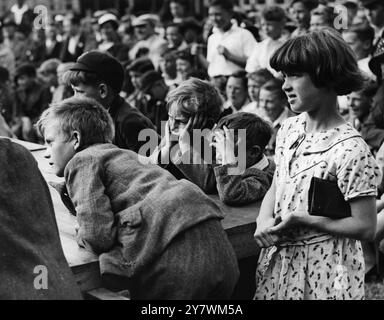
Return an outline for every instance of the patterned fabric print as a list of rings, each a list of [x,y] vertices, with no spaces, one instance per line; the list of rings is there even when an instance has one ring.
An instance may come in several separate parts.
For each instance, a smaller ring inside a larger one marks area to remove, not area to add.
[[[256,275],[256,293],[254,299],[259,300],[364,300],[364,262],[361,245],[359,241],[347,239],[334,238],[313,244],[300,246],[273,247],[262,250],[259,259],[259,265]]]
[[[285,121],[278,133],[276,151],[276,182],[277,186],[275,208],[275,215],[284,218],[294,211],[308,212],[308,191],[312,176],[337,182],[346,200],[350,200],[359,196],[377,196],[377,186],[381,180],[381,172],[368,147],[357,131],[350,124],[344,124],[331,130],[312,134],[305,133],[305,113]],[[287,243],[295,244],[303,243],[312,243],[331,238],[329,234],[322,233],[314,229],[300,227],[285,235],[288,239]]]
[[[346,200],[361,196],[377,196],[377,185],[381,179],[381,173],[366,144],[357,131],[347,123],[331,130],[311,134],[305,133],[306,113],[286,120],[278,132],[275,157],[276,165],[275,179],[276,185],[275,215],[284,219],[295,211],[308,212],[308,193],[311,177],[315,177],[336,181]],[[360,242],[355,240],[339,238],[312,228],[300,226],[284,234],[285,241],[279,248],[273,247],[262,251],[256,275],[257,287],[255,298],[262,299],[363,299],[364,260]]]

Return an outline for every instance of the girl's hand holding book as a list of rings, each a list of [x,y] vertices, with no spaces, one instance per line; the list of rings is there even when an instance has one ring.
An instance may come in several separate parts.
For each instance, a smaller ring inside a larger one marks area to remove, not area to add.
[[[271,227],[269,230],[272,234],[275,234],[285,230],[305,223],[305,219],[309,217],[308,213],[303,211],[295,211],[297,212],[293,212],[284,219],[280,220],[282,221],[276,225]]]

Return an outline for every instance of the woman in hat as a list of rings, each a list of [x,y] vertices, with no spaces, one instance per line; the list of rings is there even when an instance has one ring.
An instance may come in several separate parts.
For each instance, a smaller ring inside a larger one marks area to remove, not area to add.
[[[118,19],[114,14],[110,13],[106,13],[99,18],[98,21],[101,37],[101,42],[98,47],[99,50],[103,52],[107,52],[117,59],[121,63],[124,65],[128,62],[128,47],[122,43],[118,33],[119,23]]]

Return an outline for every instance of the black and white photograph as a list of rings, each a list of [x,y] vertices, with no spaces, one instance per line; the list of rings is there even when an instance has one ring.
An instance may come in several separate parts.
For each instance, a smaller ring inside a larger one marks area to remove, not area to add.
[[[136,319],[229,316],[245,318],[261,304],[254,300],[384,300],[384,0],[0,0],[0,300],[120,300]]]

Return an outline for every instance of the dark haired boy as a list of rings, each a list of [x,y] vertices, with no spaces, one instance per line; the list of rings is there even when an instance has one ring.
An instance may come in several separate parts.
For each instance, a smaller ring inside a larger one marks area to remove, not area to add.
[[[225,203],[233,206],[249,204],[261,200],[269,189],[271,185],[275,169],[275,165],[273,160],[267,158],[264,154],[264,150],[270,139],[272,134],[272,130],[269,124],[254,114],[244,112],[240,112],[235,114],[229,115],[221,119],[218,124],[218,129],[215,131],[217,162],[222,164],[214,168],[217,185],[217,189],[221,200]],[[239,144],[246,142],[246,153],[238,156],[238,161],[245,161],[245,169],[244,173],[231,175],[230,168],[237,165],[233,156],[238,148]],[[241,134],[239,130],[245,130],[245,141],[241,141]]]
[[[70,69],[70,73],[67,74],[68,78],[76,97],[86,97],[94,99],[103,105],[109,112],[112,117],[116,129],[114,142],[118,147],[138,152],[140,148],[146,141],[139,141],[138,137],[141,130],[146,129],[155,129],[151,121],[136,109],[131,107],[119,94],[123,85],[124,77],[124,70],[121,64],[114,58],[108,54],[97,51],[90,51],[79,57],[75,65]]]

